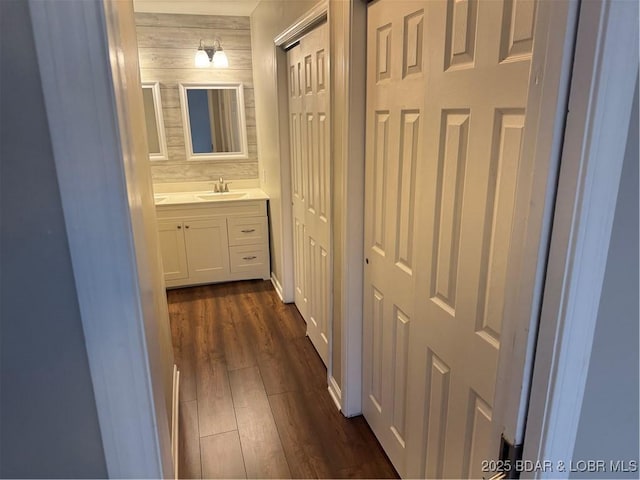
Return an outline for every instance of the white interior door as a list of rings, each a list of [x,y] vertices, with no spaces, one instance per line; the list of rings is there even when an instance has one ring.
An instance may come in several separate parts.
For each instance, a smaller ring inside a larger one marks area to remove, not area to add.
[[[326,366],[329,353],[329,331],[331,308],[331,213],[329,92],[328,29],[326,23],[317,27],[301,39],[299,44],[288,51],[289,89],[290,156],[291,157],[294,247],[295,303],[307,323],[307,333]]]
[[[363,387],[363,412],[398,472],[403,476],[406,442],[406,402],[409,337],[414,311],[415,269],[414,240],[414,214],[417,162],[422,159],[424,93],[425,89],[424,56],[425,2],[378,2],[368,7],[366,166],[365,193],[365,253],[367,264],[365,270],[363,345],[364,364]]]
[[[492,437],[493,407],[510,239],[529,80],[536,5],[535,1],[413,1],[379,0],[368,7],[367,128],[365,250],[368,263],[365,269],[363,409],[366,417],[400,474],[412,477],[483,477],[481,461],[495,457],[498,439]]]

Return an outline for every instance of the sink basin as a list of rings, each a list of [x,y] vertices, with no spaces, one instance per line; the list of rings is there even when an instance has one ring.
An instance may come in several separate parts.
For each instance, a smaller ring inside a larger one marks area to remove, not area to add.
[[[196,197],[204,201],[218,201],[235,200],[245,198],[248,194],[239,192],[238,193],[230,192],[225,193],[220,193],[200,194]]]

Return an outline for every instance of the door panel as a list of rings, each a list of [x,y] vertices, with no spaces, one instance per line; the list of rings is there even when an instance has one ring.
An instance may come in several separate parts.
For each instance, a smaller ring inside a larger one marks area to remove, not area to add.
[[[297,45],[288,52],[290,141],[293,202],[295,303],[307,323],[307,334],[326,365],[328,361],[331,300],[329,293],[331,289],[331,185],[329,101],[328,50],[327,25],[323,24],[304,36]]]
[[[302,131],[304,111],[302,84],[303,78],[301,48],[298,44],[287,53],[289,73],[289,117],[290,139],[290,154],[292,182],[292,208],[294,232],[294,294],[295,304],[305,320],[308,321],[307,269],[306,264],[307,260],[305,244],[305,230],[304,232],[307,189],[308,165],[305,160]]]
[[[365,275],[363,348],[364,352],[363,405],[364,414],[400,474],[404,474],[405,450],[407,431],[407,398],[409,341],[413,330],[415,274],[414,230],[415,226],[416,167],[422,157],[425,59],[424,28],[426,2],[378,2],[369,6],[368,21],[366,181],[365,202],[365,251],[367,263]]]
[[[363,408],[365,416],[400,474],[412,477],[482,477],[481,460],[495,457],[498,438],[491,438],[494,396],[512,224],[527,99],[536,5],[535,1],[413,1],[379,0],[368,6],[365,252],[366,256],[363,340],[364,363]]]
[[[417,223],[426,227],[416,231],[415,243],[424,246],[417,252],[416,259],[427,274],[418,276],[414,293],[417,321],[410,342],[410,370],[409,409],[420,421],[411,424],[408,474],[453,477],[483,477],[480,460],[493,458],[497,453],[497,438],[492,438],[493,401],[500,343],[508,254],[529,76],[534,2],[429,2],[427,42],[433,48],[428,63],[428,91],[425,98],[425,157],[418,167],[417,176],[421,185]],[[438,438],[437,445],[425,443],[424,438]]]
[[[163,269],[165,280],[175,280],[186,279],[188,275],[184,233],[182,222],[169,220],[170,221],[158,221],[158,233],[159,243],[163,265]]]
[[[191,280],[195,282],[209,282],[225,280],[229,271],[229,255],[226,219],[187,220],[184,223],[185,237],[187,248],[188,269]]]

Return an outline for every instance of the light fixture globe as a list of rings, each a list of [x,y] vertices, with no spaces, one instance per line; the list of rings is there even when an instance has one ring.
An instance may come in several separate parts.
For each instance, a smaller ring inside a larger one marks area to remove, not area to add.
[[[228,59],[225,53],[222,49],[221,47],[217,49],[213,56],[212,63],[214,68],[228,68],[229,64]]]
[[[199,48],[196,53],[195,56],[195,66],[199,68],[205,68],[209,66],[210,65],[210,61],[209,57],[207,53],[203,48]]]

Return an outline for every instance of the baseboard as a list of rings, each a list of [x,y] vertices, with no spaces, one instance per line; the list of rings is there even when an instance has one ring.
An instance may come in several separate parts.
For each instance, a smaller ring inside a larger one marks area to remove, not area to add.
[[[339,411],[341,410],[341,390],[333,376],[329,377],[328,390],[336,406]]]
[[[283,303],[285,303],[283,293],[282,287],[280,283],[273,273],[272,274],[270,278],[273,286],[278,296]]]
[[[171,436],[171,450],[173,459],[174,471],[174,478],[178,480],[178,467],[179,457],[178,453],[179,445],[179,441],[178,437],[179,433],[179,395],[180,373],[175,364],[174,363],[173,376],[172,409]]]

